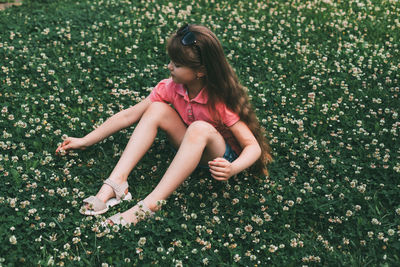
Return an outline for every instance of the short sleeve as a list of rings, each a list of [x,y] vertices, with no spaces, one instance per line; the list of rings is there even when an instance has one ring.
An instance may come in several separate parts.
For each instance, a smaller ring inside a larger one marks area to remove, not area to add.
[[[228,127],[230,127],[240,120],[240,118],[238,114],[227,108],[225,104],[220,103],[217,108],[222,120],[223,124],[227,126]]]
[[[155,86],[150,94],[150,100],[153,102],[160,102],[171,103],[173,99],[173,95],[174,91],[171,87],[171,79],[165,79],[161,81]]]

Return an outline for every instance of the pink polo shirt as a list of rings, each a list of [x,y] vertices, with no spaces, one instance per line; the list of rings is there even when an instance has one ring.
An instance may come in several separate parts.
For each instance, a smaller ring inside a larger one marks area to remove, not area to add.
[[[225,104],[220,102],[216,104],[216,109],[222,121],[217,121],[212,118],[207,106],[208,96],[206,90],[203,88],[196,97],[190,100],[187,94],[187,92],[183,85],[175,83],[171,78],[160,81],[152,91],[150,95],[150,100],[153,102],[162,102],[172,104],[175,109],[186,125],[190,125],[193,121],[201,120],[209,123],[214,126],[236,153],[239,155],[242,149],[228,127],[233,125],[240,120],[240,117],[234,112],[227,108]]]

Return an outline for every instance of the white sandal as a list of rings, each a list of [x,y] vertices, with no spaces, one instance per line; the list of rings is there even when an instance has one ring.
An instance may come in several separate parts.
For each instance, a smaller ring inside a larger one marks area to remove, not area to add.
[[[139,206],[139,212],[138,210],[135,214],[138,223],[141,220],[146,218],[153,217],[155,213],[147,207],[147,205],[142,201],[141,201],[136,204]],[[115,225],[129,226],[132,223],[129,223],[123,218],[121,213],[118,213],[108,218],[102,225],[105,227],[111,225],[107,222],[110,221]]]
[[[108,211],[110,207],[112,207],[120,203],[122,201],[129,200],[133,199],[131,193],[124,194],[128,186],[127,181],[120,185],[117,184],[109,178],[104,181],[104,183],[110,186],[113,190],[115,194],[115,198],[111,198],[105,203],[95,196],[91,196],[83,200],[83,202],[89,204],[89,210],[85,205],[81,207],[80,213],[84,215],[97,215],[102,214]]]

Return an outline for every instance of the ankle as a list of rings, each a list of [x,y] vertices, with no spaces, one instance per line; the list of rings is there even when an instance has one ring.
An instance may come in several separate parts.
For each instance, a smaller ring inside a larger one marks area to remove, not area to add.
[[[116,183],[119,184],[121,184],[127,181],[128,176],[120,175],[110,175],[108,179],[110,179]]]
[[[111,190],[115,193],[114,190],[114,188],[115,186],[117,190],[119,190],[118,187],[127,182],[127,176],[124,176],[110,175],[108,179],[106,181],[108,180],[110,182],[103,182],[108,186],[109,186]],[[129,189],[128,187],[124,190],[123,194],[125,194],[125,195],[129,193]]]

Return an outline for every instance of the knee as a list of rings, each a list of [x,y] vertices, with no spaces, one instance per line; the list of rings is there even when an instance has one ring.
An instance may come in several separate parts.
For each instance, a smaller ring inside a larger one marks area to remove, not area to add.
[[[146,113],[158,113],[156,114],[165,113],[163,112],[168,111],[173,110],[171,106],[163,102],[152,102],[148,108],[146,109]]]
[[[217,131],[214,126],[207,122],[203,121],[196,121],[189,125],[189,126],[186,133],[187,137],[194,141],[207,140],[214,134],[217,132]]]
[[[144,116],[149,116],[153,119],[157,119],[157,118],[162,120],[165,116],[167,114],[172,113],[170,112],[175,112],[173,108],[169,105],[163,102],[154,102],[150,104],[150,105],[145,111],[143,115]]]

